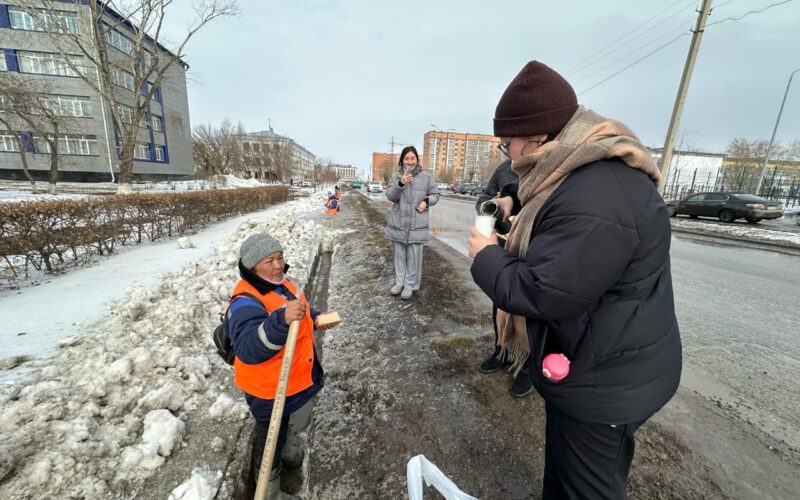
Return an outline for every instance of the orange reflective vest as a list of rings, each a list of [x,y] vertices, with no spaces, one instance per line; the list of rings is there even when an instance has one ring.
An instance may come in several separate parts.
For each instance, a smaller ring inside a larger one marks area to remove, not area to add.
[[[248,394],[264,399],[274,399],[276,395],[280,372],[285,350],[283,348],[269,360],[258,364],[248,364],[241,361],[236,357],[234,361],[234,377],[235,385]],[[312,371],[314,360],[314,340],[313,333],[314,327],[310,312],[310,308],[306,302],[306,315],[301,321],[286,394],[289,397],[313,386]],[[240,280],[234,290],[233,295],[246,292],[260,298],[261,303],[269,314],[286,305],[288,299],[273,291],[262,296],[247,280]],[[287,280],[283,283],[295,297],[302,298],[302,294],[298,296],[296,285]]]
[[[336,215],[338,211],[337,209],[338,203],[335,203],[336,200],[330,199],[326,202],[325,207],[326,205],[327,209],[326,211],[327,215]]]

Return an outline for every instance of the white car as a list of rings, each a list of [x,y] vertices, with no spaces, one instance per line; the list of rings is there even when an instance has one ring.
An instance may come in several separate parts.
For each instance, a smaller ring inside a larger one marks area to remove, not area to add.
[[[383,192],[383,188],[381,184],[381,183],[373,181],[372,181],[367,184],[367,189],[366,189],[368,193],[376,192],[379,193]]]
[[[449,184],[445,183],[438,183],[437,185],[437,189],[440,191],[449,191],[451,188]]]

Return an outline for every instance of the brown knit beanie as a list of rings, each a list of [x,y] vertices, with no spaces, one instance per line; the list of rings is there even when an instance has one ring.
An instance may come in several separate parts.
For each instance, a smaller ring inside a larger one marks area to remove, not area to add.
[[[507,87],[497,106],[494,121],[494,136],[499,137],[523,137],[544,134],[557,135],[569,121],[578,107],[577,98],[571,85],[559,74],[547,66],[536,61],[530,61],[519,73]]]

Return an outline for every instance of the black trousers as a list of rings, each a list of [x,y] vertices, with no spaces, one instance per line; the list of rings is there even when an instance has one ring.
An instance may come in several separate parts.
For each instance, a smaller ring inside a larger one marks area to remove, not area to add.
[[[269,427],[269,422],[255,422],[255,438],[252,449],[251,462],[251,473],[253,480],[256,485],[266,443]],[[285,444],[287,439],[290,416],[285,414],[281,421],[275,452],[272,462],[272,471],[278,470],[282,464],[280,458],[282,449]]]
[[[634,433],[643,422],[621,424],[614,426],[581,422],[558,411],[550,404],[546,402],[546,430],[545,465],[542,498],[547,500],[554,499],[609,499],[622,500],[627,499],[626,490],[627,478],[635,447]]]

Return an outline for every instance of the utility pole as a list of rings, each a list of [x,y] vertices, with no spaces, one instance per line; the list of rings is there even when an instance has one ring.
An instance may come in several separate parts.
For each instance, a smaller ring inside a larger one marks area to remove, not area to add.
[[[393,154],[395,144],[396,145],[402,145],[394,141],[394,137],[392,136],[390,144],[390,154]]]
[[[772,148],[778,127],[793,77],[795,73],[800,72],[800,67],[798,69],[792,72],[788,81],[786,89],[779,111],[773,131],[763,162],[762,170],[759,179],[756,190],[754,194],[758,196],[760,192],[767,168],[769,156]]]
[[[662,194],[665,188],[665,183],[663,181],[667,176],[672,155],[676,136],[685,100],[705,26],[711,8],[712,0],[703,0],[693,35],[675,103],[666,137],[662,155],[660,168],[662,183],[659,189]]]

